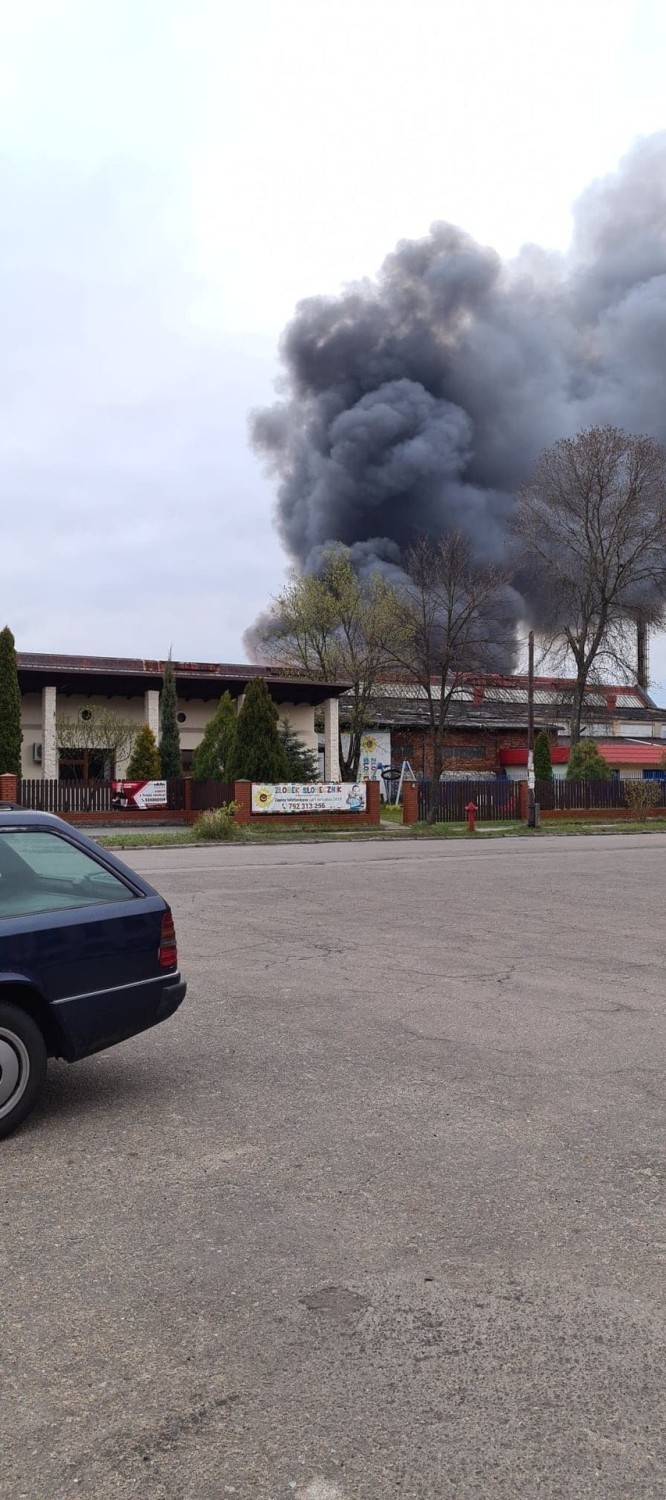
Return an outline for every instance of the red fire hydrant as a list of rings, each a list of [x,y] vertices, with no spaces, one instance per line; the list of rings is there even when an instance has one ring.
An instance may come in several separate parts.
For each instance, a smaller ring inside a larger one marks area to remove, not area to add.
[[[475,815],[477,810],[476,806],[473,802],[469,802],[465,807],[465,811],[468,819],[468,830],[471,834],[475,832]]]

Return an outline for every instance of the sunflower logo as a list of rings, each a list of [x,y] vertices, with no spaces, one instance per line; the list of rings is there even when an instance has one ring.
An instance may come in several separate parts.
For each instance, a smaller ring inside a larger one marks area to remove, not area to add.
[[[361,747],[364,752],[371,755],[377,748],[377,740],[370,735],[364,735],[361,740]]]
[[[274,787],[267,785],[261,785],[254,791],[254,802],[258,810],[264,811],[271,807],[274,800],[275,794]]]

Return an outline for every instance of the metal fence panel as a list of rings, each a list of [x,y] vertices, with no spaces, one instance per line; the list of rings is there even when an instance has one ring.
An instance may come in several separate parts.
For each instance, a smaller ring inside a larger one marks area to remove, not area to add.
[[[437,820],[443,822],[461,822],[467,819],[466,807],[471,802],[475,804],[477,818],[481,821],[504,821],[518,819],[520,815],[519,786],[517,782],[497,778],[493,780],[444,781],[439,784]],[[418,801],[419,819],[424,820],[428,817],[431,805],[432,785],[430,781],[423,780],[418,782]]]
[[[167,809],[170,811],[182,811],[185,805],[184,796],[184,782],[182,778],[167,780]]]
[[[417,782],[418,802],[418,815],[419,821],[425,821],[428,816],[430,806],[431,788],[431,781],[422,779]]]
[[[73,780],[22,780],[18,789],[20,803],[26,809],[57,814],[75,813],[112,812],[112,793],[111,782],[81,782]]]
[[[550,782],[538,781],[535,790],[535,799],[544,811],[556,810],[561,811],[599,810],[627,807],[626,788],[627,782],[617,779],[606,781],[569,781],[564,778],[555,778]],[[663,785],[660,805],[666,805]]]
[[[81,782],[73,780],[26,779],[20,782],[17,790],[19,802],[26,809],[57,814],[74,813],[112,812],[112,782]],[[197,781],[191,780],[190,785],[192,810],[201,811],[233,802],[235,784],[215,780]],[[167,810],[177,812],[185,810],[185,783],[183,777],[167,780]]]
[[[226,782],[213,779],[197,780],[192,779],[191,784],[191,805],[193,810],[200,811],[219,807],[234,801],[234,782]]]

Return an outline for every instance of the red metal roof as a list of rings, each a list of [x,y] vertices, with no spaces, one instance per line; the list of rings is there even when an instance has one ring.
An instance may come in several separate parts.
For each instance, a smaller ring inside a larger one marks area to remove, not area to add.
[[[646,768],[655,768],[661,766],[666,757],[666,743],[639,743],[618,738],[613,740],[597,742],[598,749],[603,759],[613,766],[626,765],[642,766]],[[504,748],[499,751],[500,764],[504,766],[527,766],[527,748]],[[556,746],[551,748],[551,760],[554,765],[569,763],[569,746]]]
[[[666,752],[666,743],[662,745],[657,743],[643,744],[623,740],[619,738],[612,741],[598,741],[598,748],[601,755],[610,765],[632,765],[657,768],[663,763]]]
[[[65,693],[120,693],[132,695],[150,688],[161,688],[165,661],[137,658],[114,658],[17,652],[20,687],[23,692],[39,691],[45,684],[52,684]],[[275,668],[249,664],[233,664],[172,661],[179,696],[211,699],[218,696],[227,686],[235,696],[243,692],[253,677],[264,676],[271,686],[272,695],[277,702],[308,701],[318,704],[330,696],[339,696],[350,688],[350,684],[315,681],[296,673],[284,673]]]
[[[651,708],[655,707],[648,693],[636,683],[610,683],[588,682],[585,692],[586,702],[603,707],[610,711],[628,706]],[[528,678],[526,674],[460,674],[458,688],[470,690],[482,702],[487,696],[494,698],[501,697],[502,693],[515,694],[522,691],[526,698],[528,687]],[[555,676],[539,676],[534,678],[534,693],[541,696],[542,703],[551,702],[561,707],[571,699],[575,685],[575,679]],[[387,683],[408,681],[405,674],[385,672],[379,680]],[[440,678],[436,675],[431,679],[434,684],[439,683]]]
[[[16,652],[19,671],[44,671],[88,674],[92,672],[119,675],[163,675],[166,664],[166,660]],[[171,661],[176,678],[213,678],[248,682],[252,677],[261,676],[268,681],[278,681],[282,683],[315,683],[304,674],[284,671],[269,665]],[[315,685],[329,687],[334,691],[341,692],[349,688],[349,682],[321,683],[317,680]]]
[[[647,703],[651,701],[647,692],[635,683],[614,683],[590,681],[587,685],[586,692],[613,698],[637,694]],[[468,674],[462,679],[470,685],[475,683],[483,687],[527,688],[529,680],[526,674],[495,675],[491,674]],[[556,676],[534,676],[534,689],[552,689],[561,693],[573,693],[576,679]]]

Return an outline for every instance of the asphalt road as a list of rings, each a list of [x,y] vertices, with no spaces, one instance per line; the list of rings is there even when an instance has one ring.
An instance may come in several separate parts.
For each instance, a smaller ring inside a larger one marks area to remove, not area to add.
[[[663,1162],[665,837],[651,835],[487,843],[400,843],[144,851],[127,856],[172,899],[190,996],[178,1016],[150,1034],[71,1069],[55,1063],[37,1114],[1,1150],[3,1373],[0,1494],[10,1500],[224,1500],[506,1500],[664,1497],[664,1225],[658,1198]]]

